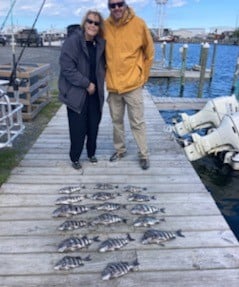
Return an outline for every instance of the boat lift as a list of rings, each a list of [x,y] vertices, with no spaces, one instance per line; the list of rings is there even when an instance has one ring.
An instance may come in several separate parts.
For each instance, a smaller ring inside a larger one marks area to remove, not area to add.
[[[19,102],[18,94],[14,92],[14,97],[10,101],[9,97],[6,92],[4,86],[5,85],[9,83],[9,81],[5,80],[0,80],[0,148],[8,147],[12,147],[12,144],[15,138],[20,135],[23,131],[25,127],[22,120],[22,110],[23,106],[24,105]]]

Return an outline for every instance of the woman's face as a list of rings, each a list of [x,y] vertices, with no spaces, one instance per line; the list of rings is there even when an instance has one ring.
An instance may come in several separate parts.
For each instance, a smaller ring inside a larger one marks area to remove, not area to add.
[[[86,40],[92,40],[98,33],[99,32],[100,20],[99,16],[94,14],[89,14],[85,22],[84,28],[85,32],[85,36]]]

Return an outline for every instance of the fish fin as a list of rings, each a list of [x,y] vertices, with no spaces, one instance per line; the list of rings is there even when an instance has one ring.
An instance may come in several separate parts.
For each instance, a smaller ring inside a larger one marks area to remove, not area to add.
[[[160,220],[160,221],[165,222],[167,221],[165,220],[167,219],[163,218],[161,219]]]
[[[156,200],[156,197],[155,196],[151,196],[152,201],[153,200]]]
[[[121,220],[125,223],[127,223],[127,219],[125,219]]]
[[[165,213],[165,208],[161,208],[160,211],[161,213]]]

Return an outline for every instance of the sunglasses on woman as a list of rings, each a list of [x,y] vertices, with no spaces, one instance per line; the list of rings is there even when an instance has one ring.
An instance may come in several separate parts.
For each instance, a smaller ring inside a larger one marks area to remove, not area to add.
[[[91,20],[92,19],[87,18],[86,21],[88,24],[94,24],[95,26],[99,26],[100,24],[100,22]]]

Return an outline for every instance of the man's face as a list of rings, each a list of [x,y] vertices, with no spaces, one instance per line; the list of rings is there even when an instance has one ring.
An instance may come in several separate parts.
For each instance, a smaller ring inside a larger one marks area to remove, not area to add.
[[[124,12],[126,9],[126,5],[125,1],[121,0],[110,0],[108,5],[109,7],[110,12],[112,17],[113,17],[115,21],[119,21],[123,16]]]

